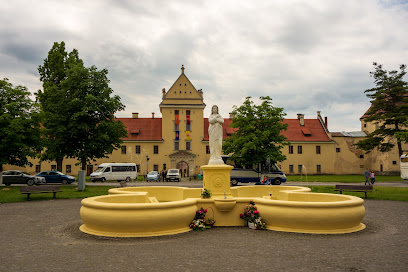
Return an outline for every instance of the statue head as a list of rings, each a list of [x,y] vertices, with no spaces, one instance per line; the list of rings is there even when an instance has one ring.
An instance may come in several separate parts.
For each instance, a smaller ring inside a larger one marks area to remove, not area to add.
[[[211,114],[218,114],[219,113],[218,110],[218,106],[217,105],[213,105],[212,107]]]

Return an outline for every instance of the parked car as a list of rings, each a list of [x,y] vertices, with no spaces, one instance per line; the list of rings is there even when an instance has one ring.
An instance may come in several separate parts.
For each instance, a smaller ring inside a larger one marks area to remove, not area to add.
[[[99,181],[108,181],[112,180],[123,181],[129,182],[137,178],[137,167],[135,163],[103,163],[90,175],[90,179],[92,182]]]
[[[48,183],[54,183],[71,184],[71,183],[76,181],[75,177],[67,175],[61,172],[57,171],[45,171],[38,173],[36,176],[45,178],[47,184]]]
[[[166,181],[174,181],[172,180],[179,182],[180,182],[180,170],[178,169],[169,169],[166,176]]]
[[[40,177],[34,176],[22,171],[12,170],[8,170],[10,171],[4,171],[2,175],[3,175],[3,182],[7,187],[11,184],[26,184],[30,186],[34,185],[34,184],[38,185],[47,183],[46,182],[46,180],[42,177]]]
[[[146,180],[149,181],[160,181],[160,173],[157,171],[150,171],[147,175]]]
[[[231,175],[230,177],[232,186],[236,186],[239,182],[244,183],[249,183],[254,182],[258,185],[261,181],[261,173],[253,169],[247,169],[235,168],[231,170]],[[266,177],[267,184],[274,185],[279,185],[287,180],[286,176],[276,164],[274,164],[269,171],[264,173],[263,176]]]

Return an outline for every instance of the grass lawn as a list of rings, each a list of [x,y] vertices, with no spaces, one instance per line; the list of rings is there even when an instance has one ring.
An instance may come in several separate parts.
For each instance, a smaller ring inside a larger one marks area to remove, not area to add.
[[[93,196],[106,195],[108,194],[108,190],[112,188],[116,188],[118,187],[100,186],[87,186],[85,191],[81,192],[78,191],[76,186],[68,186],[60,186],[61,191],[56,194],[57,199],[73,199],[84,198]],[[25,202],[27,198],[26,194],[21,194],[18,186],[9,186],[5,187],[0,187],[0,203]],[[52,199],[52,193],[43,193],[39,194],[31,194],[30,197],[31,201],[42,200],[48,200]]]
[[[373,192],[367,192],[367,199],[387,200],[402,201],[408,201],[408,187],[390,187],[374,186]],[[312,192],[321,193],[328,193],[341,194],[334,191],[335,186],[304,186],[311,188]],[[364,192],[343,192],[343,194],[351,195],[363,198],[365,197]]]
[[[365,180],[364,176],[362,175],[308,175],[310,176],[302,175],[295,175],[291,176],[287,176],[287,181],[291,181],[314,182],[338,182],[349,183],[364,182]],[[403,181],[400,176],[376,176],[376,182],[388,182]]]

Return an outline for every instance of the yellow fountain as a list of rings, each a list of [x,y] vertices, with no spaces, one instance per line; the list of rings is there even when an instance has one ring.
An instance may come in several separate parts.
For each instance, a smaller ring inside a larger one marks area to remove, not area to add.
[[[224,164],[221,158],[222,132],[221,124],[224,120],[218,113],[218,108],[214,105],[209,120],[210,150],[211,156],[209,164],[201,167],[203,171],[203,188],[211,191],[211,198],[201,198],[201,188],[170,187],[166,186],[132,187],[109,189],[109,195],[93,197],[83,199],[80,214],[84,224],[80,226],[80,230],[86,233],[99,236],[122,237],[135,237],[156,236],[174,234],[190,231],[189,225],[193,219],[197,210],[201,208],[207,209],[211,208],[216,221],[214,226],[244,226],[245,222],[239,217],[251,200],[255,202],[258,210],[268,229],[278,231],[331,234],[355,232],[364,229],[365,225],[361,222],[365,214],[364,201],[360,198],[346,195],[315,193],[310,192],[310,188],[290,186],[273,186],[267,185],[230,187],[230,174],[232,167]]]

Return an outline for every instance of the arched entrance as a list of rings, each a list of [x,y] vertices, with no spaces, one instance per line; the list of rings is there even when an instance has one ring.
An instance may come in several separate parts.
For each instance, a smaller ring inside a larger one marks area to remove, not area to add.
[[[177,169],[181,169],[180,170],[181,177],[188,177],[189,175],[189,166],[187,162],[183,161],[179,162],[178,162],[176,166]]]

